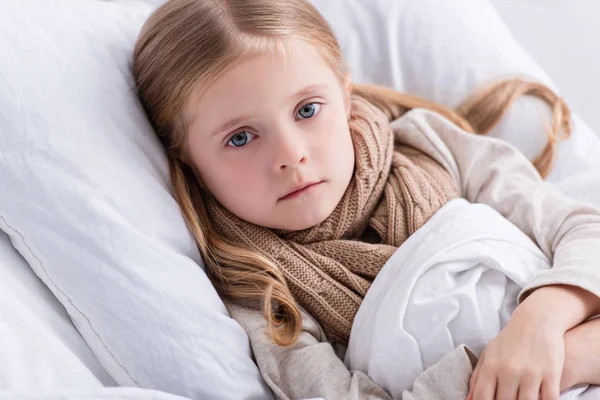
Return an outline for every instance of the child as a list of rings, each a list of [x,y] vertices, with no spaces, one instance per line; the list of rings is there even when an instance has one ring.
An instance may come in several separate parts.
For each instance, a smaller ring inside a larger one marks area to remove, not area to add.
[[[158,9],[145,24],[135,49],[133,69],[141,100],[168,155],[176,199],[202,254],[211,281],[226,300],[232,314],[247,331],[261,372],[277,397],[388,398],[387,394],[360,372],[350,375],[327,341],[344,344],[348,340],[353,319],[373,279],[394,251],[439,209],[457,196],[492,206],[531,237],[555,265],[548,273],[536,275],[520,296],[520,304],[503,330],[486,348],[470,381],[470,394],[476,399],[558,399],[559,390],[580,382],[597,383],[583,371],[600,372],[572,343],[598,329],[597,322],[585,320],[600,311],[600,275],[592,249],[600,243],[600,211],[571,202],[546,183],[522,155],[506,143],[464,132],[486,133],[520,94],[532,94],[548,102],[554,112],[549,144],[534,164],[544,176],[551,166],[554,139],[562,129],[568,132],[569,111],[563,101],[542,85],[510,79],[478,93],[456,110],[380,87],[352,85],[335,37],[320,14],[305,0],[171,0]],[[477,360],[463,346],[426,372],[407,398],[448,398],[467,396],[467,381],[450,378],[440,387],[438,370],[472,369]],[[407,132],[393,131],[389,121],[409,117]]]

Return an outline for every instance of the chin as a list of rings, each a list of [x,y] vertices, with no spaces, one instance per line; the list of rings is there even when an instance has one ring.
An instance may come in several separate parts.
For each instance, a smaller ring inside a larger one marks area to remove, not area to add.
[[[319,224],[325,220],[327,218],[319,218],[321,219],[301,220],[292,222],[288,224],[287,223],[288,227],[284,228],[287,230],[299,231],[311,228]]]
[[[298,231],[308,229],[313,227],[321,223],[326,220],[333,211],[334,207],[330,209],[332,210],[322,208],[315,210],[311,213],[302,213],[304,212],[291,213],[288,215],[293,215],[293,218],[288,218],[284,220],[283,226],[281,229]]]

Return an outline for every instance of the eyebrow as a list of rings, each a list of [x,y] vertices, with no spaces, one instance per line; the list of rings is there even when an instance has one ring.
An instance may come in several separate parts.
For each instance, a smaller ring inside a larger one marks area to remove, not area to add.
[[[234,126],[239,124],[243,121],[251,118],[251,115],[242,115],[231,119],[221,125],[216,129],[212,132],[211,137],[215,136],[229,130]],[[319,84],[312,84],[305,87],[292,95],[288,99],[289,101],[306,96],[317,91],[327,89],[329,85],[323,83]]]
[[[215,130],[214,130],[210,136],[213,137],[218,135],[226,131],[227,131],[234,126],[251,117],[250,115],[243,115],[234,118],[230,120],[223,124]]]
[[[295,100],[294,99],[306,96],[314,92],[321,90],[328,89],[329,85],[322,83],[320,84],[313,84],[309,85],[292,95],[287,99],[291,100]]]

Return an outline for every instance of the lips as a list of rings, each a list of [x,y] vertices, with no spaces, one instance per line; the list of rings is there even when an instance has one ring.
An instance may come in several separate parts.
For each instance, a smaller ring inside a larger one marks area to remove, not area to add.
[[[305,193],[321,184],[324,181],[316,181],[312,182],[298,185],[289,192],[284,196],[279,199],[280,200],[285,200],[293,198]]]

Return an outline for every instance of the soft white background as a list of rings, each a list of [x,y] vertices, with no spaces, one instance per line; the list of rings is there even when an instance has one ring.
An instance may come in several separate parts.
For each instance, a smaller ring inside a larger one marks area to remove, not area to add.
[[[509,26],[516,39],[534,59],[538,62],[551,78],[569,104],[588,124],[596,133],[600,132],[600,0],[492,0],[500,15]]]

